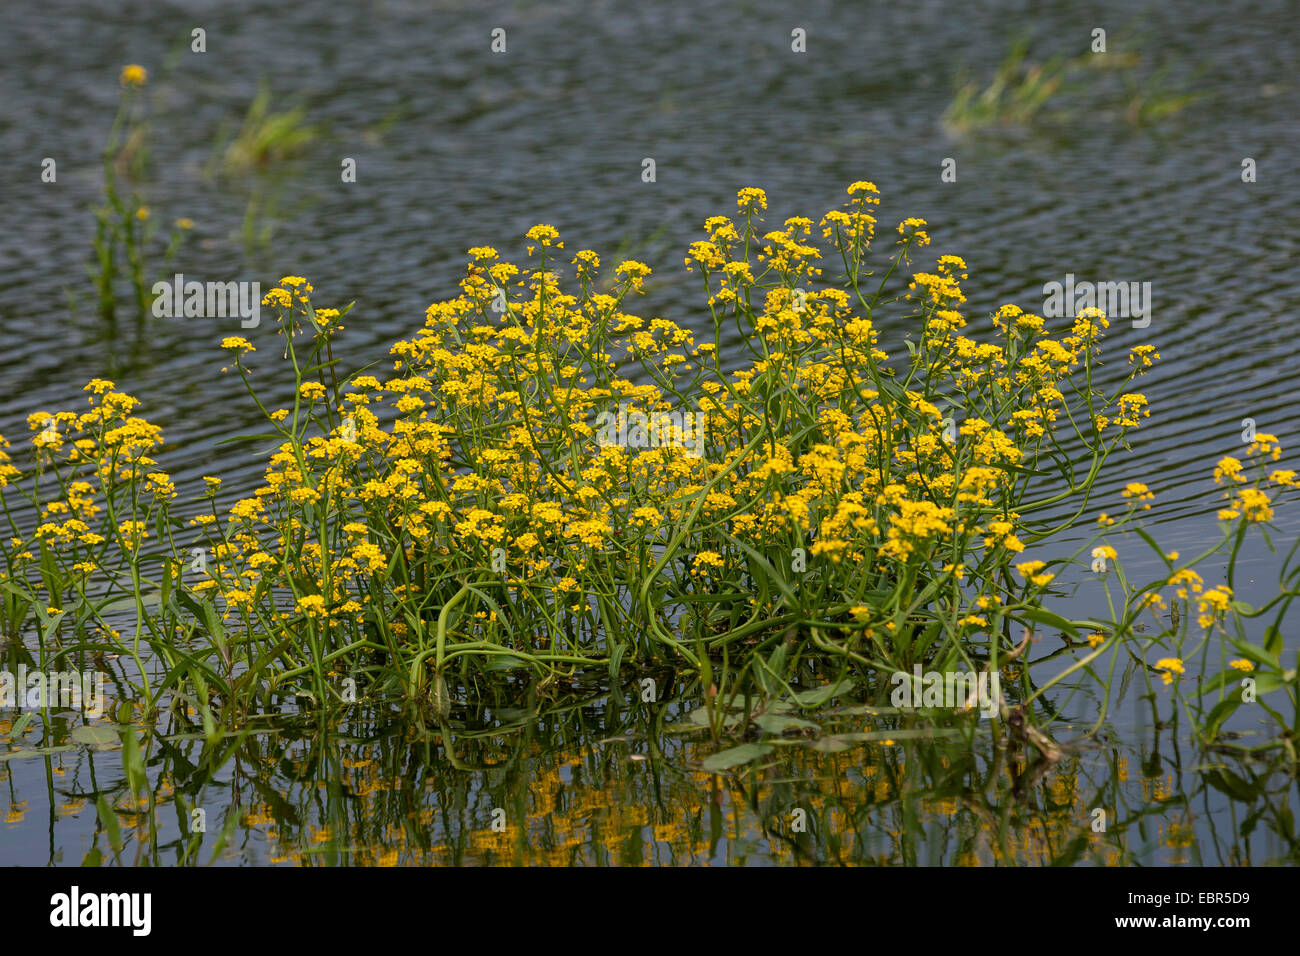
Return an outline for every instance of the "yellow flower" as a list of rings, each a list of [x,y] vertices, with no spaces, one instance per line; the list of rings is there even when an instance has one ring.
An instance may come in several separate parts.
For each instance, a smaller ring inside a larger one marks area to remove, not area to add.
[[[903,220],[898,226],[898,233],[906,238],[910,237],[920,246],[929,245],[930,238],[923,228],[927,225],[926,220],[914,217]]]
[[[1170,657],[1158,660],[1155,666],[1158,670],[1162,671],[1162,680],[1167,685],[1172,683],[1175,675],[1181,675],[1186,672],[1182,659]]]
[[[1247,479],[1242,473],[1241,461],[1231,456],[1225,456],[1216,465],[1214,472],[1215,483],[1222,483],[1225,478],[1234,481],[1243,482]]]
[[[744,187],[737,193],[737,204],[742,213],[756,208],[766,210],[767,204],[765,191],[755,187]]]
[[[1233,592],[1227,585],[1220,585],[1213,589],[1200,594],[1197,599],[1199,616],[1198,621],[1201,627],[1207,630],[1213,626],[1217,618],[1221,617],[1226,614],[1229,609]]]
[[[292,304],[292,298],[290,293],[286,289],[280,288],[273,288],[264,295],[261,301],[262,305],[284,308],[289,308]]]
[[[1016,565],[1017,571],[1032,584],[1039,587],[1044,587],[1054,579],[1055,575],[1048,573],[1040,573],[1045,566],[1045,562],[1036,560],[1022,563]]]
[[[1271,501],[1266,493],[1253,488],[1247,488],[1242,490],[1234,502],[1234,509],[1243,514],[1247,522],[1267,522],[1272,520],[1273,516]]]
[[[1148,345],[1135,346],[1130,352],[1129,359],[1130,364],[1137,364],[1140,370],[1151,367],[1154,361],[1160,360],[1160,355],[1154,346]]]
[[[702,551],[696,554],[693,564],[697,573],[706,573],[704,569],[708,567],[723,568],[725,563],[723,558],[717,552],[709,551]]]
[[[134,88],[142,87],[147,81],[147,70],[143,67],[137,64],[129,64],[122,68],[120,76],[120,83],[123,87]]]
[[[1287,487],[1300,488],[1300,484],[1297,483],[1297,472],[1289,469],[1278,469],[1270,473],[1269,480],[1277,484]]]
[[[307,616],[319,619],[326,617],[324,598],[320,595],[305,595],[297,600],[297,609]]]
[[[1252,672],[1255,668],[1254,663],[1244,658],[1239,659],[1235,659],[1229,662],[1229,666],[1243,672]]]
[[[563,248],[562,243],[558,243],[559,233],[553,226],[546,224],[538,224],[529,229],[526,234],[527,238],[540,244],[545,248],[555,244],[559,248]]]
[[[156,497],[166,499],[175,498],[175,487],[170,477],[164,472],[149,473],[146,477],[151,490]]]
[[[1134,499],[1138,501],[1148,501],[1154,499],[1154,495],[1145,484],[1138,482],[1132,482],[1127,484],[1121,494],[1125,499]],[[1144,508],[1149,509],[1150,505],[1143,505]]]
[[[648,265],[634,260],[628,260],[619,264],[616,269],[616,275],[623,277],[630,282],[632,288],[637,291],[641,291],[643,279],[651,274],[651,270]]]

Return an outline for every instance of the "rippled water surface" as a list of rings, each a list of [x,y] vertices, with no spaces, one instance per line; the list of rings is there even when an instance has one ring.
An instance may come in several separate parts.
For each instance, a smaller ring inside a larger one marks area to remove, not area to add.
[[[255,457],[215,443],[255,427],[259,416],[213,346],[236,329],[212,319],[103,322],[87,272],[102,175],[98,160],[118,103],[121,64],[147,64],[151,135],[143,192],[155,216],[196,223],[173,268],[191,278],[272,282],[288,272],[310,277],[322,302],[357,302],[337,354],[350,367],[383,360],[389,344],[419,327],[428,303],[453,296],[470,245],[515,251],[532,223],[554,223],[570,248],[636,256],[656,269],[639,312],[700,325],[700,295],[681,258],[707,216],[730,212],[740,186],[765,187],[771,223],[836,207],[848,182],[868,178],[882,188],[881,226],[911,215],[929,220],[933,253],[960,253],[969,264],[968,315],[981,318],[1006,301],[1041,309],[1043,282],[1065,278],[1152,283],[1151,327],[1113,326],[1116,376],[1128,346],[1154,341],[1165,359],[1142,383],[1154,413],[1098,493],[1105,500],[1131,479],[1151,485],[1164,546],[1190,548],[1214,535],[1213,461],[1239,448],[1243,418],[1300,448],[1293,382],[1300,365],[1296,174],[1299,36],[1290,4],[1102,3],[1080,10],[1021,4],[642,3],[265,2],[80,4],[55,1],[7,9],[0,37],[0,140],[8,227],[0,233],[0,433],[25,442],[29,412],[81,406],[85,381],[106,376],[137,398],[168,439],[160,458],[182,488],[219,473],[230,501],[249,492],[262,473]],[[723,746],[690,723],[690,690],[648,712],[630,690],[588,683],[518,710],[467,707],[430,733],[378,713],[333,730],[287,719],[213,745],[162,727],[142,754],[152,796],[133,804],[117,744],[66,743],[67,727],[14,729],[14,714],[0,714],[0,861],[179,861],[189,807],[205,807],[211,821],[199,862],[863,862],[1294,862],[1294,783],[1244,767],[1209,769],[1175,725],[1156,725],[1135,687],[1111,715],[1114,732],[1076,746],[1047,778],[1027,780],[973,720],[934,740],[896,735],[818,744],[840,733],[898,732],[899,718],[844,701],[816,730],[792,726],[743,777],[714,776],[698,762]],[[960,74],[987,78],[1022,30],[1043,53],[1085,51],[1094,25],[1108,28],[1113,49],[1135,50],[1168,88],[1203,93],[1199,102],[1159,122],[1136,127],[1124,117],[1126,75],[1098,68],[1042,123],[954,137],[939,123]],[[304,158],[232,176],[206,172],[221,130],[238,124],[263,81],[280,109],[299,102],[325,135]],[[287,397],[273,326],[251,330],[269,403]],[[128,839],[116,854],[94,803],[105,793]],[[1091,718],[1083,701],[1071,706],[1058,739],[1081,737]],[[1089,830],[1089,810],[1102,802],[1122,809],[1104,834]],[[1260,546],[1244,562],[1265,586],[1277,561]],[[264,245],[245,241],[250,203],[270,233]],[[909,328],[884,322],[881,346],[898,350]],[[207,29],[208,53],[189,53],[192,27]],[[58,184],[39,182],[44,156],[58,160]],[[807,29],[808,53],[790,53],[790,30]],[[488,50],[495,26],[508,30],[507,55]],[[357,183],[340,183],[341,157],[357,160]],[[493,809],[528,826],[493,831]],[[1242,158],[1257,161],[1258,182],[1241,182]],[[944,158],[957,159],[957,182],[940,182]],[[656,159],[657,182],[641,182],[642,158]],[[1279,510],[1288,546],[1300,522]]]

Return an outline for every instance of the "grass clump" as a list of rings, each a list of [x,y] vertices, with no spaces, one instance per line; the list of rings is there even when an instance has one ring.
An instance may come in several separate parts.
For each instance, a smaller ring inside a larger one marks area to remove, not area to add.
[[[299,105],[280,111],[272,110],[272,94],[268,85],[262,84],[250,105],[239,129],[217,152],[217,168],[228,174],[241,172],[250,169],[261,169],[301,155],[317,142],[321,134],[319,127],[308,124],[306,106]]]
[[[1088,52],[1072,57],[1058,54],[1041,63],[1029,58],[1030,42],[1026,36],[1016,39],[986,85],[973,78],[963,78],[942,117],[943,127],[956,136],[991,127],[1028,127],[1047,118],[1057,123],[1074,121],[1087,112],[1124,118],[1132,127],[1157,124],[1204,100],[1204,94],[1177,88],[1170,80],[1171,63],[1153,72],[1140,72],[1141,55],[1133,50]],[[1108,83],[1106,74],[1113,71],[1121,80]],[[1070,93],[1077,94],[1068,106],[1061,105]]]
[[[984,87],[972,79],[961,84],[944,115],[944,125],[952,131],[963,132],[993,125],[1026,125],[1032,122],[1061,88],[1066,78],[1069,66],[1065,58],[1059,55],[1044,63],[1028,62],[1029,40],[1021,37],[1012,46],[1007,55],[999,65],[992,80]]]

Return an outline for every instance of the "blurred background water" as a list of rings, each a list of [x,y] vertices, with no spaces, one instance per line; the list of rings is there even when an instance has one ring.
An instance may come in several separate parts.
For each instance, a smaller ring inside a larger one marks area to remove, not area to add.
[[[122,318],[110,329],[97,312],[88,267],[102,176],[99,158],[119,101],[118,70],[132,61],[150,69],[147,167],[136,185],[160,223],[188,216],[196,225],[170,269],[194,280],[273,282],[286,273],[308,276],[321,304],[358,303],[335,350],[346,367],[384,361],[389,344],[419,328],[428,303],[455,295],[468,246],[490,245],[521,259],[523,231],[538,221],[556,225],[570,249],[595,248],[609,265],[629,255],[655,268],[637,313],[701,325],[698,285],[681,260],[708,215],[732,213],[740,186],[766,188],[769,224],[838,207],[848,182],[870,178],[882,189],[881,233],[906,216],[929,220],[933,255],[959,253],[969,265],[967,314],[976,325],[1006,301],[1040,312],[1043,283],[1065,279],[1151,282],[1151,326],[1112,325],[1112,375],[1132,344],[1156,343],[1165,360],[1140,381],[1154,412],[1098,492],[1112,506],[1124,481],[1144,480],[1158,496],[1150,517],[1165,547],[1191,549],[1215,536],[1213,462],[1240,449],[1243,418],[1279,436],[1294,468],[1294,388],[1300,341],[1292,329],[1300,299],[1296,220],[1298,35],[1293,3],[907,4],[722,2],[662,3],[250,2],[52,2],[7,4],[0,33],[2,193],[11,224],[0,236],[0,434],[25,445],[29,412],[82,407],[86,380],[106,376],[135,397],[168,439],[159,457],[186,499],[204,473],[223,476],[229,501],[254,488],[262,468],[244,445],[225,452],[215,443],[255,427],[259,416],[215,347],[224,335],[245,334],[259,348],[260,388],[281,401],[293,384],[271,372],[280,349],[271,322],[243,332],[234,320]],[[1109,54],[1137,58],[1133,68],[1086,71],[1039,123],[954,135],[939,122],[962,76],[987,82],[1017,36],[1028,36],[1033,58],[1086,53],[1095,26],[1107,29]],[[31,805],[0,831],[0,860],[79,862],[99,826],[93,811],[33,826],[36,803],[59,815],[41,760],[8,761],[12,805]],[[240,123],[262,83],[277,110],[300,104],[322,135],[303,157],[241,172],[209,172],[220,136]],[[1153,85],[1202,97],[1159,123],[1133,124],[1125,107]],[[725,835],[689,859],[784,861],[765,837],[734,843]],[[275,754],[272,778],[303,773],[327,789],[342,785],[329,763]],[[1117,717],[1145,766],[1153,751],[1136,706]],[[613,804],[641,805],[626,759],[605,783],[622,795]],[[1278,559],[1255,545],[1244,565],[1264,586]],[[558,744],[561,754],[602,765],[580,732]],[[921,862],[953,860],[951,835],[934,835]],[[863,861],[892,852],[882,815]],[[901,352],[904,323],[882,320],[882,347]],[[236,805],[238,771],[220,770],[223,806]],[[644,839],[653,822],[614,824],[620,841]],[[591,717],[583,733],[615,736],[623,725]],[[339,848],[336,829],[316,845],[304,828],[293,845]],[[440,837],[455,843],[471,830],[447,817]],[[1283,508],[1277,516],[1288,546],[1300,523]],[[371,724],[353,736],[385,748],[383,729]],[[40,182],[41,158],[57,159],[58,183]],[[193,28],[207,30],[207,53],[189,51]],[[357,182],[340,182],[342,158],[356,159]],[[792,29],[807,30],[807,53],[791,52]],[[506,29],[506,53],[491,52],[491,30]],[[957,160],[957,182],[940,181],[945,158]],[[663,758],[687,778],[682,747]],[[1257,162],[1257,182],[1240,180],[1245,157]],[[643,158],[656,160],[656,182],[641,181]],[[838,860],[828,846],[796,859]],[[604,785],[576,776],[563,785],[588,790]],[[1188,824],[1199,838],[1217,846],[1218,834]],[[1202,814],[1233,814],[1222,800]],[[246,220],[268,239],[249,242]],[[919,792],[947,794],[931,780]]]

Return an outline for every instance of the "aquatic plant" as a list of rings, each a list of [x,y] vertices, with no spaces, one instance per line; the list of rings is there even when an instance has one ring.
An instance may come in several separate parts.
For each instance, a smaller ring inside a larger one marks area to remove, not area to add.
[[[101,316],[110,323],[116,319],[117,299],[116,283],[123,272],[122,258],[133,292],[137,318],[143,319],[148,313],[151,301],[148,290],[146,251],[157,229],[151,211],[137,191],[125,196],[121,180],[127,170],[142,165],[147,128],[137,96],[148,80],[148,70],[137,64],[127,64],[119,74],[122,98],[102,155],[105,201],[95,212],[96,228],[93,242],[95,257],[92,273]],[[193,223],[187,219],[177,219],[173,226],[162,259],[163,267],[174,256]]]
[[[943,254],[932,271],[903,269],[931,240],[924,220],[909,218],[877,238],[877,186],[854,182],[842,207],[766,229],[762,189],[741,189],[736,217],[712,216],[684,259],[706,299],[701,332],[629,311],[651,268],[633,259],[616,264],[606,292],[596,251],[568,253],[553,226],[528,230],[527,267],[475,246],[457,295],[429,306],[422,329],[391,347],[391,372],[344,374],[332,351],[351,308],[323,308],[307,278],[287,275],[266,296],[295,385],[292,407],[268,408],[245,363],[255,344],[236,335],[220,342],[267,424],[243,443],[272,443],[263,485],[226,509],[218,506],[219,477],[205,478],[205,511],[185,522],[172,512],[178,489],[153,456],[162,433],[136,413],[141,403],[101,378],[87,384],[89,410],[32,413],[32,452],[23,468],[0,458],[0,491],[11,537],[0,553],[7,633],[38,633],[42,667],[89,651],[119,653],[135,666],[127,691],[152,712],[170,699],[208,730],[292,693],[311,709],[391,699],[437,717],[492,687],[541,690],[592,667],[618,680],[664,666],[699,676],[713,733],[733,731],[776,699],[814,708],[845,681],[870,689],[915,669],[1004,675],[995,716],[1051,761],[1060,755],[1037,725],[1053,717],[1045,692],[1095,679],[1104,716],[1117,668],[1172,685],[1195,654],[1239,657],[1271,675],[1254,689],[1289,697],[1292,713],[1271,709],[1282,733],[1262,746],[1288,748],[1296,726],[1296,669],[1283,666],[1278,638],[1252,644],[1251,620],[1275,613],[1275,632],[1296,591],[1295,547],[1280,571],[1278,597],[1255,609],[1232,595],[1232,569],[1245,535],[1269,527],[1276,493],[1295,488],[1296,472],[1268,467],[1281,454],[1275,436],[1259,433],[1242,460],[1225,456],[1214,469],[1227,494],[1219,539],[1190,560],[1162,550],[1140,522],[1153,493],[1131,481],[1085,540],[1064,538],[1092,507],[1099,477],[1149,414],[1147,397],[1130,386],[1160,356],[1150,343],[1129,348],[1126,371],[1103,389],[1097,374],[1109,320],[1093,308],[1053,331],[1044,318],[1007,304],[979,331],[964,316],[966,263]],[[1070,575],[1104,583],[1104,607],[1085,619],[1066,619],[1049,606]],[[1145,585],[1129,580],[1117,540],[1128,529],[1166,570]],[[1060,672],[1035,684],[1026,652],[1044,633],[1061,635]],[[1212,741],[1228,714],[1226,677],[1204,690],[1221,698],[1193,714]],[[892,307],[914,331],[893,356],[882,348],[881,316]],[[1194,567],[1216,556],[1229,566],[1228,584],[1208,589]],[[871,272],[867,259],[884,242],[894,247],[886,264]],[[38,515],[33,528],[18,517],[15,493]],[[743,363],[723,367],[723,335]],[[562,262],[575,270],[568,289],[557,272]],[[1182,614],[1168,625],[1166,593]]]
[[[1134,126],[1143,126],[1158,123],[1204,100],[1205,94],[1178,89],[1169,80],[1170,69],[1167,65],[1156,72],[1139,80],[1125,80],[1127,103],[1124,110],[1125,119]]]
[[[1015,41],[988,84],[982,87],[975,79],[968,79],[959,86],[943,117],[944,125],[951,130],[963,132],[995,124],[1018,125],[1030,123],[1062,87],[1070,64],[1060,55],[1040,64],[1028,61],[1029,40],[1025,37]]]
[[[251,102],[240,127],[229,140],[214,151],[214,167],[228,173],[263,167],[300,155],[318,139],[321,132],[319,128],[306,122],[306,108],[301,104],[282,111],[271,110],[272,93],[267,83],[262,83],[257,94]]]
[[[1138,69],[1142,56],[1135,50],[1085,53],[1071,58],[1058,54],[1041,63],[1029,59],[1029,39],[1023,36],[1015,41],[987,84],[968,77],[961,79],[941,121],[949,132],[959,135],[990,127],[1023,127],[1048,118],[1061,123],[1085,111],[1122,116],[1134,127],[1158,123],[1203,100],[1203,94],[1175,88],[1169,81],[1169,64],[1153,73],[1142,74]],[[1088,94],[1086,101],[1081,96],[1068,108],[1060,103],[1070,91]],[[1106,82],[1106,72],[1114,72],[1120,79],[1119,83]]]

